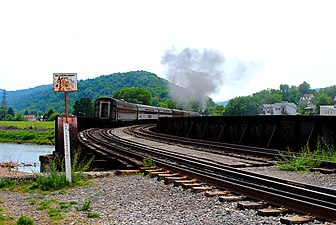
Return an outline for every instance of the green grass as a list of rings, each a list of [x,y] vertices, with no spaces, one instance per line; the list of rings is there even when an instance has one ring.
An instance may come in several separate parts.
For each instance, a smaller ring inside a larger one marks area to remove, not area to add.
[[[27,143],[38,144],[53,145],[55,138],[55,122],[41,122],[19,121],[0,121],[0,142],[15,143]]]
[[[310,168],[318,167],[325,161],[336,162],[336,151],[335,147],[331,145],[323,138],[319,138],[317,142],[316,149],[312,151],[308,145],[302,148],[300,155],[291,154],[290,157],[282,155],[278,160],[276,166],[279,170],[292,171],[309,171]]]
[[[98,213],[93,212],[89,212],[87,215],[88,218],[99,218],[100,217]]]
[[[54,129],[55,127],[55,122],[40,122],[22,121],[0,121],[0,129],[26,129],[30,130],[45,129]]]
[[[56,155],[55,159],[50,162],[50,166],[44,174],[35,173],[36,181],[31,185],[31,189],[39,188],[44,191],[55,190],[59,190],[68,187],[79,186],[87,184],[87,180],[83,178],[83,172],[87,171],[90,167],[93,160],[93,158],[88,159],[82,155],[81,150],[77,149],[73,154],[71,165],[72,166],[71,171],[71,176],[72,180],[71,182],[67,181],[65,171],[63,166],[60,172],[57,166],[58,165],[64,165],[64,161],[62,157]]]
[[[21,216],[17,221],[16,224],[19,225],[33,225],[34,223],[34,221],[30,218],[25,216]]]

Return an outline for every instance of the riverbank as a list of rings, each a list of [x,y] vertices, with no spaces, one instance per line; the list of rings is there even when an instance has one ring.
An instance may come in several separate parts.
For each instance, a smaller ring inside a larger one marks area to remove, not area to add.
[[[29,144],[48,145],[54,145],[55,141],[55,122],[41,122],[19,121],[0,121],[0,143],[15,143],[20,144],[25,143]]]

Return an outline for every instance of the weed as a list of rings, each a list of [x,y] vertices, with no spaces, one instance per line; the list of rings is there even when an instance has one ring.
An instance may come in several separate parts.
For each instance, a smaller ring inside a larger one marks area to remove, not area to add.
[[[88,218],[99,218],[100,217],[98,213],[93,212],[89,212],[87,215]]]
[[[82,207],[77,210],[83,211],[87,211],[92,208],[90,206],[91,202],[90,199],[88,200],[86,200],[82,206]]]
[[[73,205],[77,205],[78,203],[74,201],[72,201],[68,204]]]
[[[145,175],[145,173],[144,172],[140,172],[135,174],[138,176],[140,176],[144,177]]]
[[[48,190],[59,190],[69,186],[80,185],[82,184],[83,176],[83,172],[87,171],[90,167],[93,160],[93,158],[89,159],[82,157],[80,149],[76,150],[78,151],[74,151],[72,163],[72,184],[66,180],[66,174],[64,170],[64,160],[58,154],[50,163],[49,169],[47,167],[46,173],[42,175],[35,173],[36,181],[37,185],[40,189],[45,191]],[[61,165],[61,170],[59,173],[57,165]]]
[[[47,201],[41,202],[39,203],[37,208],[35,209],[38,210],[43,210],[48,209],[50,208],[50,204],[55,203],[56,203],[56,200],[54,199],[52,199]]]
[[[289,154],[289,156],[280,155],[278,159],[278,163],[276,164],[277,168],[281,170],[292,171],[307,171],[311,168],[315,167],[319,167],[323,161],[331,161],[336,162],[336,152],[335,148],[331,145],[323,138],[319,137],[317,143],[315,150],[311,150],[309,146],[307,145],[303,147],[300,154],[296,155],[293,153]]]
[[[153,161],[151,156],[149,154],[146,159],[143,160],[143,166],[146,167],[150,167],[155,166],[155,163]]]
[[[60,202],[57,204],[59,204],[61,209],[68,209],[72,206],[71,205],[65,202]]]
[[[34,223],[34,221],[30,218],[25,216],[21,216],[17,221],[16,224],[19,225],[33,225]]]
[[[49,216],[50,217],[56,219],[62,219],[63,217],[61,215],[61,210],[59,209],[51,209],[47,212]]]
[[[10,180],[2,179],[0,179],[0,188],[10,188],[14,186],[14,182]]]

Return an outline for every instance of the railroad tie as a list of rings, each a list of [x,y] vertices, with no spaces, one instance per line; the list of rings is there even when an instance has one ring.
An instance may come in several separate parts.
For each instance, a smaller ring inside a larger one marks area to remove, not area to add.
[[[165,185],[173,183],[175,181],[179,180],[183,180],[187,179],[187,176],[180,177],[176,176],[172,177],[165,177],[164,180],[164,184],[167,184]]]
[[[268,203],[264,201],[259,201],[261,202],[239,202],[237,206],[240,209],[260,209],[266,207],[267,207]]]
[[[153,178],[157,176],[159,174],[171,173],[170,172],[169,170],[163,171],[164,170],[160,171],[154,171],[150,172],[150,177]]]
[[[207,186],[195,186],[197,187],[192,187],[192,191],[195,192],[199,192],[208,191],[213,189],[213,187]]]
[[[174,181],[174,186],[182,186],[184,184],[190,183],[194,183],[198,180],[194,179],[190,180],[186,179],[187,180],[178,180]]]
[[[141,172],[150,171],[156,170],[157,168],[157,166],[151,166],[149,167],[140,167]]]
[[[158,182],[159,181],[165,179],[167,177],[173,177],[180,176],[180,174],[179,173],[175,173],[169,174],[163,173],[165,174],[158,174],[157,177]]]
[[[198,187],[204,185],[201,183],[195,182],[193,183],[183,183],[182,185],[183,189],[186,189],[194,187]]]
[[[206,191],[205,194],[205,196],[209,197],[220,196],[226,196],[231,192],[227,191]]]
[[[279,216],[280,214],[284,214],[290,211],[286,208],[282,208],[284,207],[280,208],[272,208],[258,209],[258,215],[263,216]]]
[[[243,195],[239,196],[219,196],[219,201],[223,202],[234,201],[241,201],[247,199],[247,197]]]
[[[116,173],[118,175],[127,175],[140,173],[140,170],[117,170]]]
[[[284,217],[280,218],[280,222],[284,224],[299,224],[304,223],[313,222],[316,218],[312,216],[296,216],[292,217]]]

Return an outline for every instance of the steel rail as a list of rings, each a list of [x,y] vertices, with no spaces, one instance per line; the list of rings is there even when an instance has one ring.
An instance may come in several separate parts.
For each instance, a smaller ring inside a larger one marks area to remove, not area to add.
[[[141,136],[145,136],[152,139],[155,137],[170,142],[177,142],[184,144],[199,146],[206,148],[211,148],[210,152],[216,153],[218,150],[226,152],[233,152],[257,155],[260,156],[274,159],[280,156],[279,153],[285,155],[289,154],[287,152],[274,149],[261,148],[257,147],[240,145],[236,144],[218,142],[214,141],[202,140],[187,138],[178,136],[178,139],[173,135],[159,133],[152,131],[155,125],[149,125],[140,127],[139,132],[136,128],[139,126],[134,126],[130,131]],[[217,153],[222,153],[221,151]]]
[[[250,172],[238,170],[230,167],[230,168],[207,161],[203,159],[199,160],[194,157],[169,152],[154,148],[150,148],[143,145],[132,143],[128,141],[117,139],[111,132],[104,130],[99,133],[104,137],[106,145],[111,144],[111,139],[115,143],[123,145],[124,150],[118,145],[119,151],[124,151],[138,158],[143,158],[146,154],[150,153],[155,163],[182,173],[205,180],[206,182],[220,187],[229,189],[246,195],[252,198],[264,200],[278,206],[284,206],[292,210],[303,213],[312,213],[312,215],[328,220],[336,220],[336,201],[335,192],[329,189],[324,193],[318,193],[326,188],[312,190],[308,190],[309,185],[302,186],[298,183],[292,184],[288,181],[281,182],[272,180],[265,176],[259,176]],[[101,139],[97,141],[102,142]]]
[[[131,133],[147,138],[151,139],[155,139],[155,137],[168,142],[172,142],[191,145],[196,146],[202,146],[204,151],[208,151],[214,153],[221,154],[223,150],[225,152],[229,152],[244,153],[250,155],[256,155],[273,159],[284,157],[294,157],[299,155],[301,153],[297,152],[298,153],[291,152],[292,155],[289,154],[289,152],[280,150],[263,148],[251,146],[247,146],[227,143],[218,142],[214,141],[200,140],[181,137],[177,137],[173,135],[162,134],[152,131],[154,125],[149,125],[145,126],[135,126],[131,128]],[[320,166],[326,168],[336,168],[336,162],[326,161],[322,161]],[[211,150],[207,150],[210,146]],[[215,151],[219,150],[220,152]],[[259,160],[253,159],[257,161]]]

